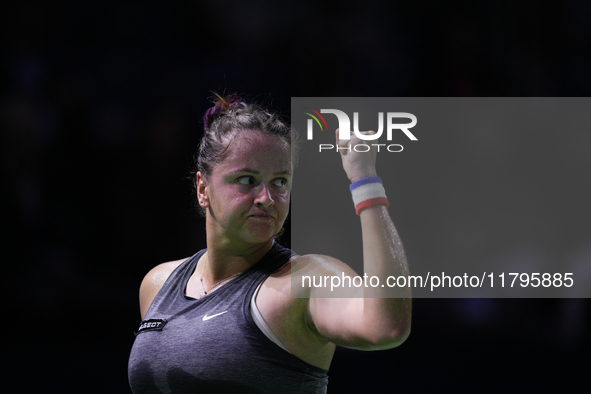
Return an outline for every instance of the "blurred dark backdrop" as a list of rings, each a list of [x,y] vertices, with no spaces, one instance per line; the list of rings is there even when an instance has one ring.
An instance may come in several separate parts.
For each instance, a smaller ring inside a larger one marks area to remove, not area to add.
[[[270,105],[288,116],[291,96],[590,96],[591,5],[583,0],[554,2],[466,1],[412,3],[369,1],[345,6],[340,2],[278,2],[229,0],[180,2],[6,2],[1,6],[0,121],[4,266],[6,298],[3,327],[8,379],[16,381],[16,392],[45,392],[128,393],[126,363],[139,320],[137,293],[142,276],[157,263],[188,256],[204,246],[203,224],[192,207],[190,184],[185,178],[201,132],[200,117],[209,106],[210,90],[235,91]],[[330,373],[329,393],[454,391],[469,392],[556,390],[571,392],[589,389],[589,300],[433,300],[415,300],[413,332],[406,344],[390,351],[366,353],[339,349]],[[577,254],[588,260],[590,240]],[[445,228],[445,223],[422,223]]]

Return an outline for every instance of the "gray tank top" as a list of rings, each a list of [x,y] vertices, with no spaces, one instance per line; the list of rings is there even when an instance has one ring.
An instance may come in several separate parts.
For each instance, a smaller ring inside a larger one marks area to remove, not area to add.
[[[170,276],[154,299],[137,333],[128,364],[129,383],[134,394],[153,393],[220,393],[325,393],[328,380],[327,371],[309,364],[282,349],[263,334],[253,320],[249,306],[253,294],[259,283],[286,263],[292,254],[290,250],[275,243],[272,249],[255,265],[219,289],[197,300],[186,296],[184,292],[188,281],[205,249],[199,252],[178,266]]]

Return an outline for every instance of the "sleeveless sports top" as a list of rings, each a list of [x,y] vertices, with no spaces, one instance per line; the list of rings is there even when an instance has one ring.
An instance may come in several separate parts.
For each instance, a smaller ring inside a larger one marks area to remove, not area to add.
[[[275,243],[273,247],[259,262],[219,289],[199,299],[188,297],[184,294],[187,283],[205,249],[199,252],[179,265],[169,277],[154,299],[137,333],[128,364],[129,383],[134,394],[153,393],[214,393],[218,394],[233,393],[325,393],[328,380],[327,371],[307,363],[274,344],[254,323],[250,309],[250,301],[258,285],[269,275],[285,264],[293,252]]]

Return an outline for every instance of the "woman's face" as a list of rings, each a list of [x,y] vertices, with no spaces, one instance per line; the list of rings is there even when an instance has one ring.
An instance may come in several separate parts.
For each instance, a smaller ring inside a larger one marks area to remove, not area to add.
[[[288,213],[291,184],[291,152],[289,144],[281,138],[253,130],[239,130],[232,137],[225,160],[214,167],[211,173],[206,179],[198,172],[198,199],[202,207],[206,209],[208,232],[214,231],[215,236],[222,237],[229,241],[247,244],[258,244],[270,241],[281,229]]]

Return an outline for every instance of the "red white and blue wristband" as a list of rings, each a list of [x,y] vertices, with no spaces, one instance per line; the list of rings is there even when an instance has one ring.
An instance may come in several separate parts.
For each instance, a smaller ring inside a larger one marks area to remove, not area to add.
[[[390,206],[380,177],[367,177],[356,181],[350,185],[350,189],[355,206],[357,215],[359,215],[362,210],[371,206],[378,205],[383,205],[387,207]]]

